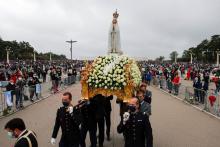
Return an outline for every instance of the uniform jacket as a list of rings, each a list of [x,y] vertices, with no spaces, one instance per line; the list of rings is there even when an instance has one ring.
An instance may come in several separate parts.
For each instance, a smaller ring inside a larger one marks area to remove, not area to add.
[[[96,124],[96,122],[94,118],[96,117],[96,106],[93,101],[92,99],[91,99],[89,104],[86,105],[81,108],[82,120],[82,125],[86,126],[90,128],[90,127],[94,127]]]
[[[17,140],[14,146],[15,147],[38,147],[38,143],[36,137],[36,135],[31,131],[25,130],[22,134]]]
[[[74,142],[79,141],[80,137],[80,133],[79,126],[81,122],[80,110],[74,110],[72,114],[68,114],[70,113],[66,111],[68,109],[64,107],[62,107],[58,109],[57,112],[54,128],[52,135],[52,138],[56,138],[60,127],[61,127],[62,133],[61,140],[64,140],[68,142]]]
[[[123,133],[125,138],[125,147],[153,147],[153,141],[152,130],[151,125],[149,121],[149,117],[140,112],[139,112],[135,114],[131,114],[128,121],[127,121],[125,125],[124,125],[122,121],[120,123],[117,128],[118,133]],[[146,142],[147,140],[147,144]]]
[[[108,96],[110,97],[106,97],[104,103],[105,112],[109,112],[112,111],[111,102],[111,101],[113,98],[113,96]]]
[[[104,105],[105,97],[100,94],[99,94],[93,97],[93,99],[94,103],[96,107],[96,111],[95,109],[96,113],[95,111],[96,116],[96,120],[103,119],[105,115],[105,110]]]

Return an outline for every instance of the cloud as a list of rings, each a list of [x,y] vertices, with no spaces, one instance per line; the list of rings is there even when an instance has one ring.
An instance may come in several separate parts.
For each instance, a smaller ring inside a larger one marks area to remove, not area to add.
[[[147,57],[152,59],[162,55],[168,58],[170,52],[176,50],[180,53],[185,49],[196,45],[203,40],[215,34],[220,34],[220,1],[216,0],[209,1],[205,0],[143,0],[136,1],[130,0],[82,0],[80,1],[74,0],[7,0],[7,1],[1,0],[0,11],[0,17],[1,23],[0,27],[1,37],[6,40],[29,41],[38,51],[45,52],[52,51],[59,54],[64,54],[70,57],[69,47],[71,46],[64,41],[72,39],[79,41],[73,45],[73,57],[77,58],[87,56],[96,56],[106,54],[107,50],[108,31],[112,20],[112,14],[117,8],[119,12],[119,25],[121,33],[121,42],[124,53],[130,56]]]

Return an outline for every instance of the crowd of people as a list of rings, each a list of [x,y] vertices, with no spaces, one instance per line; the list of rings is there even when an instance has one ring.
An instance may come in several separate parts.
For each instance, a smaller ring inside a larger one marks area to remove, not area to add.
[[[112,140],[111,139],[110,131],[111,129],[111,113],[112,109],[111,104],[111,100],[113,100],[113,96],[105,97],[103,95],[99,94],[93,97],[88,100],[80,100],[78,105],[74,106],[71,103],[72,97],[71,93],[67,92],[63,94],[62,100],[63,106],[57,110],[57,114],[53,132],[52,135],[51,143],[55,145],[58,131],[61,126],[62,131],[62,135],[59,144],[60,147],[69,147],[67,146],[76,147],[80,146],[82,147],[86,147],[85,141],[87,132],[89,132],[90,143],[91,147],[95,147],[97,146],[102,147],[104,144],[105,133],[108,141]],[[120,112],[119,112],[121,119],[120,123],[117,129],[118,133],[123,133],[125,141],[125,147],[132,147],[136,145],[142,147],[146,146],[151,147],[153,146],[153,138],[151,125],[149,119],[151,112],[151,99],[152,95],[151,91],[147,90],[147,84],[143,83],[130,100],[126,103],[118,97],[116,101],[120,106]]]
[[[180,86],[183,86],[185,88],[188,86],[193,88],[194,90],[194,94],[193,96],[198,103],[204,104],[204,101],[206,94],[210,88],[210,82],[214,82],[215,86],[215,90],[216,94],[219,91],[220,87],[219,68],[216,67],[211,65],[195,64],[182,63],[174,64],[150,64],[145,62],[141,62],[140,65],[142,69],[142,79],[148,83],[148,85],[152,84],[157,85],[159,85],[160,88],[168,90],[168,92],[173,94],[175,95],[179,95],[179,92]],[[190,85],[181,85],[182,82],[182,80],[187,80],[192,81]]]
[[[14,97],[15,99],[15,103],[16,109],[20,109],[24,107],[23,104],[24,99],[25,101],[29,100],[32,102],[39,99],[41,95],[40,96],[41,92],[41,84],[45,83],[46,82],[52,82],[51,93],[55,93],[59,91],[59,87],[63,81],[62,80],[62,76],[64,75],[76,77],[77,73],[76,69],[81,67],[83,66],[83,62],[82,61],[66,62],[62,61],[50,62],[43,61],[35,62],[22,61],[18,62],[14,62],[9,65],[10,64],[1,64],[0,67],[0,82],[1,92],[10,92],[9,97],[6,98],[11,100],[4,100],[6,101],[7,109],[11,111],[14,101]],[[69,82],[65,80],[66,84]],[[75,78],[74,80],[71,81],[75,81]]]
[[[58,133],[60,127],[62,131],[61,138],[59,142],[59,147],[86,147],[85,139],[89,131],[90,145],[91,147],[95,147],[97,146],[101,147],[104,145],[105,135],[107,136],[107,140],[110,141],[111,139],[111,110],[112,112],[111,101],[113,100],[113,96],[106,97],[100,94],[97,95],[89,99],[85,99],[79,100],[77,104],[72,105],[72,95],[69,91],[62,94],[62,106],[57,110],[54,128],[52,133],[51,144],[54,145],[56,144],[56,140]],[[117,128],[117,132],[123,134],[125,143],[124,144],[125,147],[132,147],[136,146],[141,147],[153,147],[153,135],[151,125],[149,118],[151,114],[151,107],[152,95],[151,91],[147,90],[147,84],[142,83],[138,90],[134,94],[132,98],[130,98],[129,102],[124,102],[119,98],[115,99],[120,106],[120,112],[121,120]],[[23,120],[19,118],[14,118],[5,125],[5,129],[8,131],[8,135],[12,138],[17,138],[15,145],[15,147],[30,147],[30,143],[32,147],[38,147],[36,135],[33,131],[26,129],[25,125]]]
[[[120,109],[119,113],[120,117],[120,123],[118,124],[117,131],[119,134],[123,134],[125,147],[132,147],[136,146],[141,147],[153,147],[153,133],[150,121],[150,117],[152,114],[151,110],[152,96],[152,92],[146,86],[153,84],[158,84],[160,88],[166,87],[171,94],[178,95],[179,93],[179,89],[182,79],[187,80],[191,80],[195,91],[195,96],[200,103],[204,103],[204,94],[200,90],[206,91],[209,89],[210,75],[214,67],[209,65],[205,66],[202,66],[198,64],[151,64],[144,62],[139,62],[142,72],[142,83],[139,88],[135,90],[132,96],[127,103],[118,97],[115,102],[119,105]],[[59,142],[59,147],[86,147],[85,138],[89,132],[90,146],[93,147],[99,146],[100,147],[104,146],[105,134],[108,142],[111,140],[111,110],[112,112],[111,102],[115,96],[106,97],[100,94],[97,95],[88,99],[79,100],[77,104],[72,105],[72,95],[69,91],[62,94],[62,104],[64,105],[57,110],[56,117],[51,139],[50,141],[52,145],[56,145],[56,140],[58,133],[60,127],[62,131],[61,138]],[[35,137],[35,133],[25,129],[23,122],[19,119],[15,119],[10,121],[6,124],[5,128],[10,136],[13,136],[18,138],[17,144],[22,144],[22,147],[28,147],[30,141],[33,147],[37,147],[37,141]],[[59,80],[61,77],[63,68],[52,68],[50,74],[52,80],[54,93],[58,91],[57,87],[59,84]],[[214,81],[216,84],[216,92],[220,89],[218,85],[220,79]],[[19,78],[16,82],[17,85],[23,85]],[[38,77],[36,72],[33,75],[33,79]],[[20,122],[21,126],[15,125],[15,122]],[[73,72],[68,74],[75,74],[75,69]],[[35,79],[36,83],[41,82]],[[10,83],[13,81],[10,78]],[[14,120],[14,123],[10,122]],[[28,135],[24,134],[28,133]]]

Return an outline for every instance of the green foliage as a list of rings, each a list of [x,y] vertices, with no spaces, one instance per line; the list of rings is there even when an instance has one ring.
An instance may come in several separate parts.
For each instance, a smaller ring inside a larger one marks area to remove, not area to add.
[[[156,58],[155,62],[156,60],[156,62],[160,62],[160,63],[164,61],[165,57],[163,56],[158,56],[160,57]]]
[[[175,61],[175,56],[177,60],[178,55],[177,51],[174,51],[170,53],[170,57],[171,61]]]
[[[217,51],[220,51],[220,35],[214,35],[213,37],[212,35],[210,40],[206,39],[204,40],[199,44],[195,47],[192,47],[186,50],[184,50],[182,57],[183,58],[188,58],[186,59],[190,60],[190,54],[191,52],[194,60],[194,61],[208,63],[215,63],[216,61],[217,55]]]
[[[6,48],[10,47],[11,50],[10,55],[10,60],[33,60],[33,55],[35,50],[36,59],[39,60],[49,60],[50,58],[50,53],[40,53],[36,52],[36,50],[28,43],[30,42],[21,41],[23,42],[11,41],[4,41],[1,37],[0,40],[0,61],[2,61],[6,60]],[[59,55],[51,53],[52,59],[55,60],[67,59],[65,55]]]

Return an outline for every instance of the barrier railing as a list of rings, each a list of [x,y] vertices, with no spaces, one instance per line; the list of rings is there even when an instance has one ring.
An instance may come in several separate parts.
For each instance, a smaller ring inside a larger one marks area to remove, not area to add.
[[[5,86],[8,84],[1,85],[0,92],[0,116],[6,115],[12,113],[30,105],[41,100],[46,98],[52,94],[53,93],[55,93],[54,88],[53,81],[50,81],[38,84],[37,84],[33,86],[28,86],[26,85],[20,90],[17,89],[13,91],[6,91]],[[64,78],[63,78],[55,83],[57,87],[56,87],[58,91],[62,90],[71,85],[75,83],[79,80],[78,76],[69,76]],[[6,83],[8,82],[4,82],[2,83]]]
[[[206,91],[202,89],[198,89],[193,87],[181,85],[175,85],[170,81],[165,79],[165,78],[158,76],[159,77],[154,77],[151,83],[155,86],[157,86],[161,89],[170,93],[176,96],[184,101],[186,101],[191,104],[196,106],[205,111],[212,113],[212,114],[220,117],[220,91],[219,91],[212,89]]]

